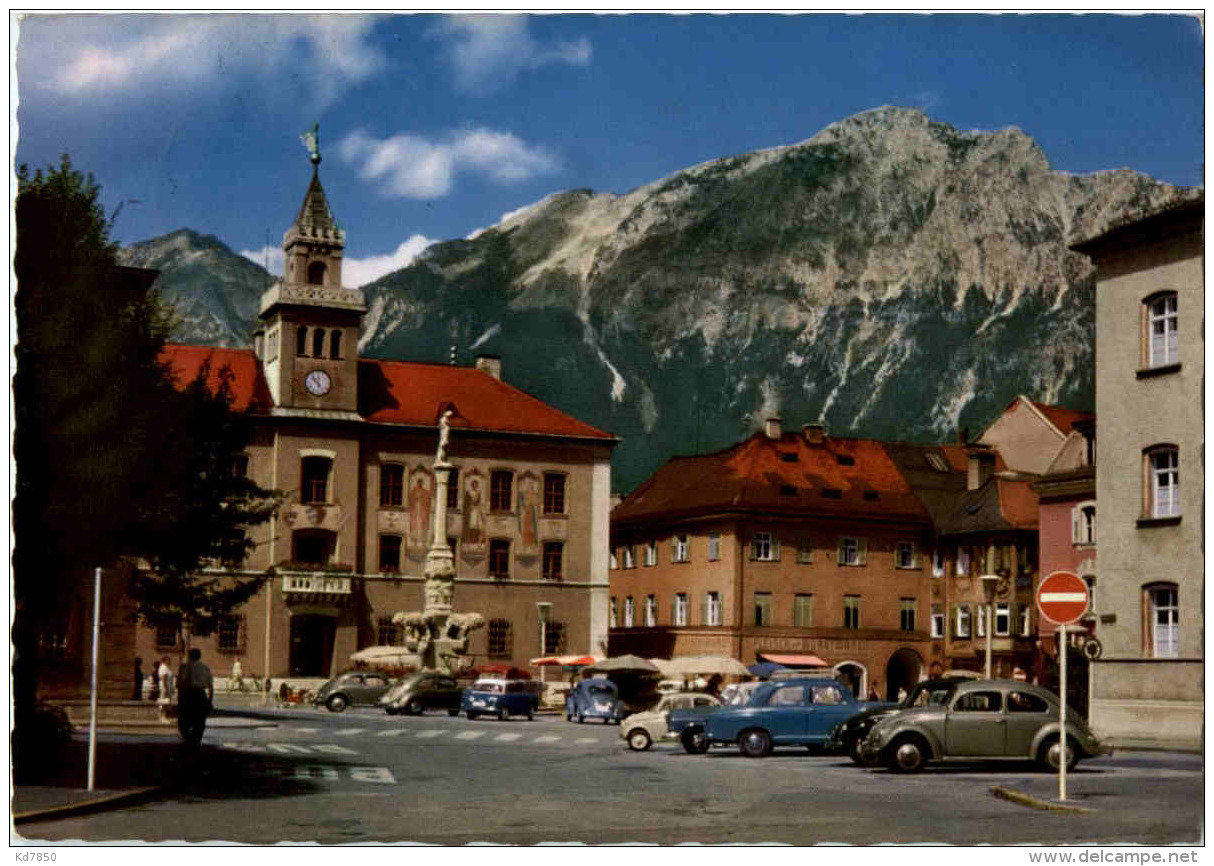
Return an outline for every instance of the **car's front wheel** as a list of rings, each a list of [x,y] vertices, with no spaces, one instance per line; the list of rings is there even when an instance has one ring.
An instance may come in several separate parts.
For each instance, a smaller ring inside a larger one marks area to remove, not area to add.
[[[451,717],[457,717],[459,714],[459,708],[448,708],[448,715]]]
[[[499,708],[498,712],[498,716],[499,720],[504,722],[509,720],[510,716],[510,709],[504,705]]]
[[[628,744],[631,749],[635,751],[644,751],[650,748],[652,741],[650,736],[644,729],[638,728],[628,733],[627,740]]]
[[[680,741],[685,751],[690,754],[704,754],[709,750],[710,744],[703,729],[699,728],[688,728],[681,733],[680,737]]]
[[[466,715],[469,720],[475,720],[479,714],[475,712],[471,711],[467,711]]]
[[[417,701],[410,701],[405,705],[404,710],[405,714],[410,715],[417,715],[421,714],[423,708]]]
[[[755,758],[761,758],[770,754],[772,747],[770,736],[764,731],[760,729],[751,729],[742,733],[738,742],[740,753],[748,757]]]
[[[326,706],[331,712],[338,713],[342,712],[348,705],[348,700],[344,695],[338,694],[334,694],[326,701]]]
[[[1058,771],[1061,765],[1063,751],[1058,736],[1053,736],[1042,744],[1038,753],[1038,762],[1046,769],[1052,771]],[[1078,762],[1078,756],[1073,742],[1068,738],[1066,753],[1066,766],[1068,770],[1073,769]]]
[[[849,756],[853,762],[861,766],[869,767],[874,766],[877,762],[877,756],[866,757],[861,748],[862,740],[858,738],[851,742],[847,750]]]
[[[891,771],[898,773],[910,774],[919,772],[927,761],[929,753],[925,743],[919,738],[915,736],[907,736],[898,740],[890,747],[888,764]]]

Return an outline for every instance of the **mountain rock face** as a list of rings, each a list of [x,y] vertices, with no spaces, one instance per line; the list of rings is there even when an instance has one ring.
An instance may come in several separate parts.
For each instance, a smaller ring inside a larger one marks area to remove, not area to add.
[[[1068,243],[1192,194],[1126,169],[1079,176],[1052,171],[1038,146],[1018,129],[964,133],[913,110],[883,107],[834,123],[806,142],[701,164],[620,196],[579,190],[555,194],[472,238],[437,244],[414,264],[363,287],[369,305],[360,346],[365,355],[446,362],[453,350],[460,364],[483,352],[502,355],[505,380],[624,439],[615,456],[614,488],[627,493],[671,455],[721,448],[749,434],[769,416],[782,415],[786,427],[822,421],[831,433],[914,441],[951,441],[962,427],[978,434],[1017,394],[1082,410],[1094,405],[1094,274],[1087,259],[1066,249]],[[180,232],[131,248],[143,251],[145,266],[161,268],[166,292],[186,301],[184,340],[244,345],[268,274],[250,263],[223,262],[208,283],[212,240]],[[165,258],[150,251],[185,237],[200,245]]]

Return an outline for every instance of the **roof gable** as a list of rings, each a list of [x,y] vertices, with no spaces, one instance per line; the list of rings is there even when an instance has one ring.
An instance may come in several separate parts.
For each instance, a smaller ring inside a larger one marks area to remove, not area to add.
[[[219,390],[222,372],[226,369],[232,374],[228,381],[233,400],[232,410],[254,414],[266,414],[272,406],[272,398],[257,358],[252,350],[175,344],[165,344],[159,360],[167,366],[177,388],[184,390],[209,362],[208,387],[214,392]]]

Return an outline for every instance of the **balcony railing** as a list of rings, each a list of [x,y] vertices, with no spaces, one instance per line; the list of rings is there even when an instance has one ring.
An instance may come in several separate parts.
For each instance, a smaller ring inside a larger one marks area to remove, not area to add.
[[[349,596],[352,590],[352,579],[347,576],[338,576],[327,574],[289,574],[283,576],[283,583],[282,588],[284,593],[309,594],[342,595]]]

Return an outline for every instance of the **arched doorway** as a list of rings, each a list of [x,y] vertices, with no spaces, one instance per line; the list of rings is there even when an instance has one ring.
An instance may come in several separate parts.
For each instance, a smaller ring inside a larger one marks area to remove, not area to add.
[[[854,697],[861,700],[865,698],[868,686],[867,679],[867,671],[864,665],[855,661],[844,661],[834,666],[833,671],[834,676],[849,687]]]
[[[923,661],[921,657],[915,650],[903,647],[897,650],[891,655],[886,668],[885,699],[889,701],[897,701],[900,690],[908,693],[915,684],[922,679]]]

